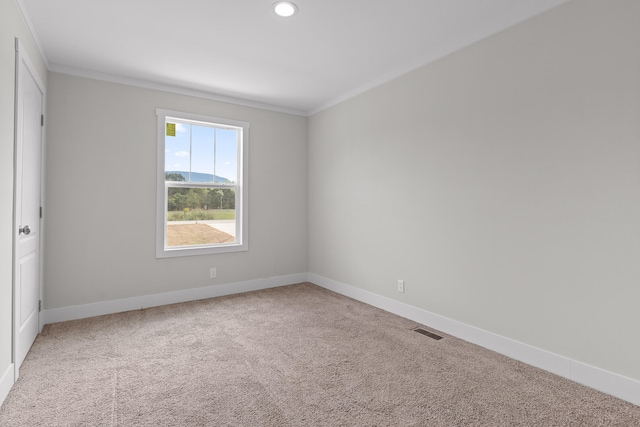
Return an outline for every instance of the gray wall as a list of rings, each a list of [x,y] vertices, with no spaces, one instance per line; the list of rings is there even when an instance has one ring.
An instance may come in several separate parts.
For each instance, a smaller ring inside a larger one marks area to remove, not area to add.
[[[307,272],[307,122],[306,118],[152,90],[51,73],[49,73],[46,188],[47,192],[44,307],[49,309],[262,278]],[[250,122],[249,159],[249,252],[165,259],[155,259],[156,153],[156,107]],[[209,267],[217,267],[217,279],[209,279]]]
[[[13,222],[14,148],[14,106],[15,84],[15,37],[20,39],[35,67],[42,81],[46,86],[47,78],[47,70],[36,46],[13,0],[0,0],[0,376],[11,366],[12,293],[12,268]]]
[[[364,289],[594,366],[640,380],[640,342],[637,338],[640,319],[640,134],[640,4],[637,0],[576,0],[309,118],[309,272]],[[396,292],[396,279],[406,280],[406,294]]]

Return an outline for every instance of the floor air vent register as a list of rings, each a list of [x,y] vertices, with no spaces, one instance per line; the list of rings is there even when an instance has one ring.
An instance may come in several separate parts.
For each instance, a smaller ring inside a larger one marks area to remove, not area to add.
[[[431,338],[435,340],[439,340],[443,338],[443,337],[433,333],[421,328],[415,328],[414,331]]]

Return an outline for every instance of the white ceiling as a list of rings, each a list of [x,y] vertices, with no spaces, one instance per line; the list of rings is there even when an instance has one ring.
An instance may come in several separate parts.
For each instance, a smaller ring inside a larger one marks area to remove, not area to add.
[[[271,7],[274,0],[17,0],[45,56],[50,70],[198,94],[204,96],[304,115],[310,114],[439,58],[472,43],[570,0],[294,0],[300,10],[294,17],[286,19],[276,16]]]

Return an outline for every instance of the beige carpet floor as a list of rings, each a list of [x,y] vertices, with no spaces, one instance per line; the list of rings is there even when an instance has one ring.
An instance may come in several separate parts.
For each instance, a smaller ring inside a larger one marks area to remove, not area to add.
[[[36,340],[20,371],[21,376],[0,409],[0,426],[430,426],[640,426],[639,407],[438,332],[444,338],[438,341],[414,331],[419,324],[306,283],[274,289],[48,325]]]

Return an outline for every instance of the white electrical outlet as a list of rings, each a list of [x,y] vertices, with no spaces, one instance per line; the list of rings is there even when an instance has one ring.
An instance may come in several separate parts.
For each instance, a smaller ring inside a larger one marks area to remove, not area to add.
[[[398,290],[398,292],[404,293],[405,291],[404,284],[404,280],[398,280],[397,284]]]
[[[217,272],[216,273],[216,268],[210,268],[210,278],[216,278]]]

